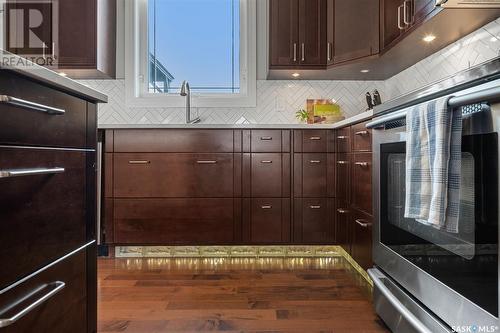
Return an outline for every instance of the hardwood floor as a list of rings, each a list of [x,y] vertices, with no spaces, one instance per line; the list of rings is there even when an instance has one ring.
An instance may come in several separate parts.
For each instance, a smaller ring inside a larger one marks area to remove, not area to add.
[[[236,332],[293,332],[297,333],[328,332],[334,333],[347,332],[389,332],[372,309],[369,286],[351,267],[344,259],[340,258],[309,258],[223,259],[100,259],[98,269],[98,290],[99,332],[153,333],[168,332],[204,332],[213,331]]]

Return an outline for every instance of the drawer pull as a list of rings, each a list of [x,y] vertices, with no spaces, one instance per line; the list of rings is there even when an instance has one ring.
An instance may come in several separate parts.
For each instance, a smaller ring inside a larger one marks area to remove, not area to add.
[[[320,209],[321,207],[321,205],[310,205],[309,208],[312,209]]]
[[[34,111],[46,113],[50,115],[61,115],[65,114],[65,110],[63,109],[52,107],[37,103],[10,96],[4,95],[0,95],[0,103],[14,106],[23,108]]]
[[[310,160],[310,163],[313,164],[319,164],[322,162],[319,160]]]
[[[61,281],[56,281],[51,283],[44,285],[32,291],[27,297],[35,294],[40,292],[44,289],[49,287],[53,288],[53,289],[32,303],[27,306],[23,309],[12,316],[8,318],[0,318],[0,328],[6,327],[12,325],[21,318],[26,315],[40,305],[48,300],[60,291],[65,287],[65,283]],[[16,303],[11,306],[17,305]]]
[[[264,164],[270,164],[274,162],[271,160],[264,160],[260,162]]]
[[[369,166],[369,163],[367,162],[355,162],[355,165],[363,167],[365,167]]]
[[[337,139],[341,139],[342,140],[347,139],[350,137],[348,136],[337,136]]]
[[[215,164],[218,162],[215,160],[199,160],[195,162],[198,164]]]
[[[349,211],[345,209],[340,208],[336,210],[338,211],[337,212],[341,214],[347,214]]]
[[[46,175],[59,174],[65,172],[64,168],[57,167],[55,168],[44,168],[22,169],[0,170],[0,178],[8,178],[25,176],[42,175]]]
[[[131,160],[130,159],[129,164],[150,164],[151,162],[147,160]]]
[[[261,208],[264,209],[272,209],[272,205],[262,205]]]
[[[336,162],[338,163],[336,164],[341,164],[342,165],[347,164],[350,162],[341,160]]]
[[[363,130],[361,131],[356,132],[353,134],[360,136],[367,135],[369,132],[365,130]]]
[[[308,139],[312,140],[321,140],[321,137],[317,136],[313,136]]]
[[[264,137],[261,137],[260,140],[264,141],[268,141],[272,140],[272,137],[268,136]]]
[[[366,228],[372,225],[372,224],[367,222],[366,220],[360,219],[356,219],[355,222],[359,225],[364,228]]]

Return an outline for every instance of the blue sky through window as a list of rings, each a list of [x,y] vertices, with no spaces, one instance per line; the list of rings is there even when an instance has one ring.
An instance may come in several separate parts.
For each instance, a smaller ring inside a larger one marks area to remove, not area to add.
[[[240,29],[239,0],[148,0],[148,41],[150,54],[164,67],[160,69],[150,61],[150,68],[157,68],[150,71],[150,91],[155,92],[152,83],[156,76],[157,88],[156,92],[177,92],[183,80],[188,80],[193,91],[205,93],[238,93],[240,80]],[[169,77],[169,89],[162,90],[165,77]]]

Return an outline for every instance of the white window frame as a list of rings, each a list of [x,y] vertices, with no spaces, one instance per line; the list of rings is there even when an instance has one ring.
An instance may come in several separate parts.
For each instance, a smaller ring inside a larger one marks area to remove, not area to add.
[[[130,107],[183,107],[185,103],[185,97],[170,93],[149,93],[148,88],[148,70],[149,56],[147,22],[148,9],[147,0],[126,0],[125,7],[125,76],[126,104]],[[256,107],[256,79],[256,0],[240,0],[240,93],[200,94],[193,93],[191,105],[198,108],[207,107]]]

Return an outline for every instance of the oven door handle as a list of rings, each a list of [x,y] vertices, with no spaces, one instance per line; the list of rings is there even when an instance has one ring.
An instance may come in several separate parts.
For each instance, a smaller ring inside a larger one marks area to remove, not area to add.
[[[366,128],[371,129],[376,129],[376,130],[385,128],[385,124],[399,120],[405,119],[407,114],[406,110],[402,110],[402,111],[395,112],[390,114],[386,116],[380,117],[366,124]]]
[[[418,332],[423,333],[432,333],[427,326],[426,326],[412,313],[403,305],[383,283],[380,278],[380,272],[376,269],[368,269],[368,273],[374,284],[379,290],[386,298],[399,312]]]

